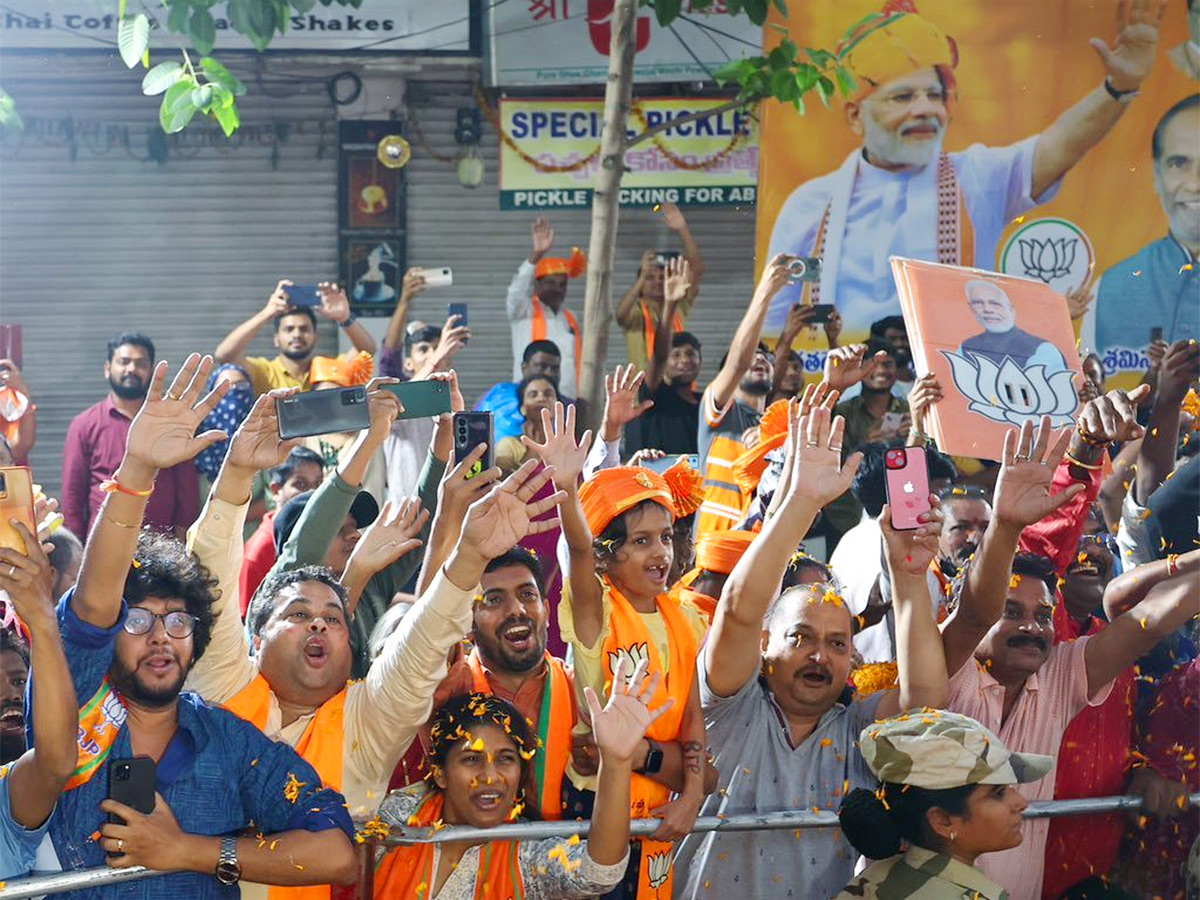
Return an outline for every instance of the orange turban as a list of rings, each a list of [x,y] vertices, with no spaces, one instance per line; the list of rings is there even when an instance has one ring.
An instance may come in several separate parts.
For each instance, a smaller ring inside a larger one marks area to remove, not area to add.
[[[636,466],[625,466],[603,469],[582,484],[579,490],[579,496],[589,528],[594,536],[599,536],[615,518],[646,500],[657,502],[668,510],[674,519],[689,515],[697,510],[702,494],[703,479],[682,459],[661,475],[649,469]]]
[[[788,400],[784,399],[771,404],[760,419],[758,430],[759,441],[755,446],[746,451],[735,460],[733,468],[734,478],[740,489],[747,493],[753,493],[768,465],[766,458],[769,453],[786,442],[788,430]]]
[[[754,540],[759,536],[757,532],[731,530],[727,531],[706,533],[696,545],[696,568],[720,574],[731,574],[733,569]]]
[[[889,0],[880,13],[869,16],[857,24],[841,41],[836,52],[837,61],[852,73],[858,84],[857,98],[862,99],[886,82],[924,68],[934,67],[941,70],[949,88],[952,84],[951,70],[957,65],[958,57],[956,43],[930,21],[918,14],[912,0]]]
[[[547,276],[556,275],[565,275],[569,278],[576,278],[582,275],[586,269],[586,257],[579,247],[573,247],[569,258],[551,257],[544,258],[537,263],[535,271],[535,278],[540,279]]]
[[[333,382],[344,388],[366,384],[371,378],[373,367],[373,360],[371,355],[363,351],[352,357],[313,357],[310,366],[310,383]]]

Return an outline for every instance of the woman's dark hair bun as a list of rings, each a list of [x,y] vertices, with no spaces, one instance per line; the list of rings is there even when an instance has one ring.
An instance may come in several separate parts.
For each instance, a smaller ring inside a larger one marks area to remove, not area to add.
[[[899,828],[875,792],[861,788],[856,788],[845,796],[838,813],[842,830],[848,841],[863,855],[872,859],[883,859],[900,853],[902,836]]]

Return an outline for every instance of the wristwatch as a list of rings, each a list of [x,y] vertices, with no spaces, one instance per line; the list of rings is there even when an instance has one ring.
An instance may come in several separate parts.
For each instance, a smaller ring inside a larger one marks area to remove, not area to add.
[[[1103,84],[1106,91],[1112,99],[1120,103],[1127,104],[1141,94],[1140,89],[1135,89],[1127,91],[1120,91],[1113,86],[1110,79],[1106,77]]]
[[[659,773],[662,767],[664,756],[663,751],[653,739],[646,738],[649,748],[645,762],[639,774],[655,774]]]
[[[349,317],[340,323],[340,327],[344,328],[348,328],[355,323],[358,319],[357,314],[352,313]]]
[[[236,885],[240,881],[242,870],[237,854],[237,836],[224,836],[221,841],[221,846],[219,858],[215,871],[215,876],[220,883],[226,885]]]

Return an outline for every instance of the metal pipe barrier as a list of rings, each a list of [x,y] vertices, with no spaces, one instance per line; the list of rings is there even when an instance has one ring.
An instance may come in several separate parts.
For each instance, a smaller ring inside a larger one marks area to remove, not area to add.
[[[450,826],[437,829],[395,827],[387,839],[364,842],[363,849],[368,855],[376,846],[392,847],[404,844],[462,841],[477,842],[508,839],[536,840],[557,837],[586,836],[591,825],[587,820],[541,821],[509,824],[483,829],[466,826]],[[0,891],[0,895],[8,900],[20,900],[158,876],[166,873],[139,867],[116,869],[103,867],[45,875],[10,881]],[[750,831],[837,827],[838,820],[835,812],[806,810],[724,817],[700,817],[691,833]],[[1023,817],[1032,819],[1140,810],[1144,804],[1141,796],[1112,796],[1108,797],[1031,802],[1023,813]],[[661,823],[656,819],[631,820],[631,835],[646,836],[652,834]],[[1188,797],[1188,807],[1200,807],[1200,792]],[[374,867],[367,864],[361,867],[368,883]],[[370,900],[370,892],[363,894],[360,883],[359,898]]]

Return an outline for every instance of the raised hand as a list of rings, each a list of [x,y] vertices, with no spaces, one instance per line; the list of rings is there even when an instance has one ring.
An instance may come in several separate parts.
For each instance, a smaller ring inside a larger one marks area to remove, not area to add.
[[[348,298],[344,291],[336,283],[322,282],[317,285],[321,303],[316,308],[316,312],[325,319],[341,324],[345,322],[351,315],[351,311]]]
[[[427,379],[431,381],[442,381],[448,383],[450,391],[451,414],[455,412],[461,412],[465,410],[465,402],[459,386],[457,374],[453,368],[449,370],[431,373]]]
[[[1158,43],[1160,26],[1168,0],[1118,0],[1116,16],[1116,34],[1112,44],[1107,44],[1100,38],[1092,38],[1089,42],[1103,61],[1108,79],[1115,90],[1123,92],[1138,90],[1154,64]]]
[[[672,706],[673,700],[669,699],[654,711],[649,709],[661,678],[661,672],[647,678],[648,661],[642,660],[629,678],[624,675],[629,662],[623,655],[614,666],[611,692],[606,704],[602,705],[594,690],[585,686],[585,697],[589,708],[593,737],[602,760],[611,760],[618,763],[630,763],[650,725]]]
[[[664,301],[669,304],[678,304],[683,302],[687,297],[693,286],[693,276],[691,264],[687,258],[682,256],[668,259],[665,269],[664,290]]]
[[[467,343],[471,335],[469,328],[458,324],[461,319],[460,315],[451,315],[447,319],[443,327],[437,348],[433,352],[430,357],[429,368],[436,371],[444,369],[457,354]]]
[[[294,447],[300,445],[298,440],[285,441],[280,438],[277,406],[277,402],[298,392],[298,388],[278,388],[259,396],[251,410],[233,436],[226,457],[226,465],[256,472],[280,465]]]
[[[911,417],[911,426],[913,431],[925,434],[928,413],[933,404],[942,400],[944,396],[943,390],[935,375],[931,372],[918,378],[908,398]]]
[[[554,243],[555,233],[546,217],[538,216],[531,225],[532,251],[529,261],[537,263],[550,249]]]
[[[838,345],[838,341],[843,328],[843,319],[836,308],[831,311],[829,316],[824,325],[824,331],[826,335],[828,345],[830,349],[836,349]]]
[[[225,381],[201,399],[201,393],[213,366],[212,357],[191,353],[164,394],[163,389],[169,364],[164,360],[157,364],[143,405],[131,423],[127,438],[125,459],[148,469],[165,469],[194,458],[201,450],[228,437],[221,430],[210,430],[198,435],[196,431],[232,385]]]
[[[611,441],[619,438],[623,427],[637,418],[654,405],[652,400],[639,401],[639,389],[644,379],[644,372],[636,371],[633,363],[623,367],[618,367],[612,375],[605,375],[606,400],[603,433],[605,440]]]
[[[870,357],[865,357],[866,345],[860,343],[837,348],[830,351],[826,358],[824,366],[823,379],[833,387],[843,392],[848,388],[870,376],[874,371],[887,357],[886,351],[881,350]]]
[[[1009,430],[1004,438],[1003,463],[995,486],[993,515],[997,522],[1019,530],[1033,524],[1063,505],[1086,486],[1077,483],[1055,495],[1051,495],[1053,475],[1067,448],[1071,432],[1065,429],[1056,436],[1052,446],[1050,419],[1044,415],[1036,433],[1031,422],[1024,422],[1019,432]]]
[[[545,437],[545,442],[539,443],[524,435],[520,438],[529,451],[548,466],[554,468],[554,483],[557,488],[576,484],[583,470],[593,433],[587,430],[577,442],[574,436],[576,412],[574,404],[567,408],[564,418],[564,408],[562,402],[556,402],[553,414],[547,409],[540,410]]]
[[[1093,445],[1114,442],[1124,442],[1144,436],[1144,428],[1137,423],[1136,406],[1152,393],[1150,385],[1142,384],[1131,391],[1113,390],[1088,402],[1078,416],[1078,432]]]
[[[1164,355],[1160,371],[1156,403],[1181,403],[1186,395],[1190,385],[1200,376],[1200,344],[1189,340],[1181,340],[1171,345]]]
[[[639,279],[644,279],[656,265],[657,255],[657,251],[651,249],[643,252],[639,268]]]
[[[426,289],[426,281],[422,269],[418,267],[410,267],[405,273],[402,280],[401,302],[409,302]]]
[[[388,383],[398,383],[396,378],[375,377],[366,385],[370,420],[367,439],[372,443],[381,446],[389,434],[396,419],[403,410],[403,405],[394,393],[383,388]]]
[[[347,573],[353,568],[366,574],[368,579],[403,556],[421,546],[422,542],[417,536],[428,520],[429,514],[416,498],[407,498],[397,505],[388,500],[376,519],[363,533],[353,550],[346,564]]]
[[[822,404],[816,407],[793,423],[796,433],[794,440],[793,464],[786,503],[801,501],[822,507],[844,494],[849,488],[862,458],[862,453],[852,454],[843,465],[841,459],[845,420],[840,416],[834,417],[832,409],[838,395],[835,391],[829,393]]]
[[[780,338],[777,347],[780,357],[784,356],[791,346],[792,339],[801,332],[813,317],[815,313],[814,306],[807,304],[801,304],[797,303],[792,306],[781,329]]]
[[[688,228],[688,223],[683,213],[675,203],[667,202],[660,204],[659,211],[662,215],[665,223],[672,231],[679,232]]]
[[[472,477],[467,477],[486,450],[486,444],[479,444],[455,466],[446,468],[438,490],[438,508],[436,526],[449,525],[453,534],[459,534],[469,506],[487,494],[491,487],[501,476],[501,470],[497,466],[478,472]]]
[[[1077,287],[1068,289],[1064,295],[1069,314],[1072,320],[1082,319],[1095,298],[1092,288],[1092,279],[1088,278],[1085,282]]]
[[[755,291],[755,299],[761,302],[770,300],[789,283],[790,277],[789,264],[792,258],[786,254],[780,253],[773,257],[764,269]]]
[[[507,478],[492,487],[484,497],[474,502],[467,511],[459,544],[486,561],[501,555],[529,535],[542,533],[558,526],[559,518],[536,519],[566,498],[565,492],[559,491],[541,500],[534,501],[533,497],[554,475],[553,467],[547,467],[536,473],[537,460],[528,460]]]
[[[26,548],[24,555],[14,548],[0,547],[0,588],[6,592],[19,618],[31,627],[42,622],[55,620],[55,599],[52,594],[53,573],[46,550],[35,535],[20,521],[14,519],[13,526]]]
[[[7,387],[28,397],[29,391],[20,369],[13,360],[5,358],[0,360],[0,387]]]
[[[937,556],[939,539],[945,517],[939,499],[934,495],[929,495],[931,510],[918,516],[919,528],[908,530],[897,530],[892,527],[890,506],[884,505],[880,520],[884,541],[885,554],[892,576],[909,576],[924,579],[933,560]]]
[[[269,320],[273,319],[290,309],[292,305],[286,289],[295,285],[291,280],[283,279],[278,282],[260,313],[261,318]]]

